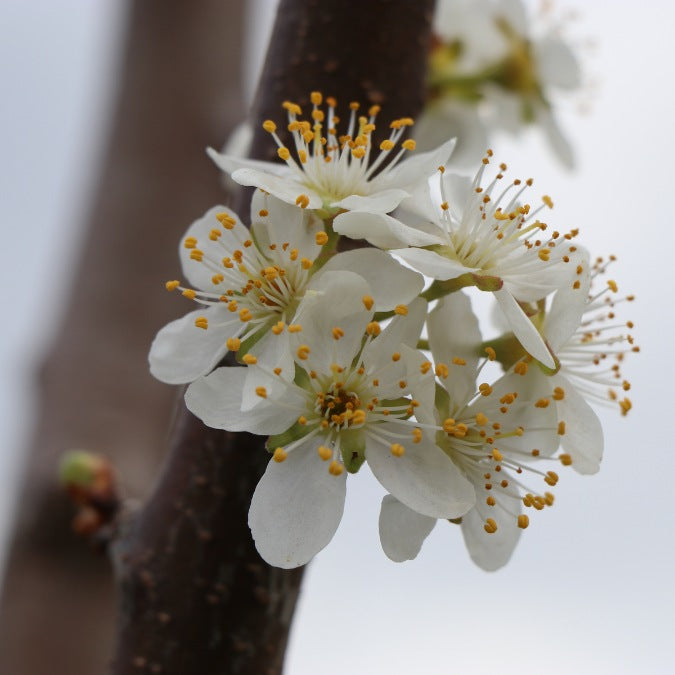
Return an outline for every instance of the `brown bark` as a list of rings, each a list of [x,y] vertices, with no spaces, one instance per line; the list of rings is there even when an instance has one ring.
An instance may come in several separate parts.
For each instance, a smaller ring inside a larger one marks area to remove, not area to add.
[[[88,222],[88,229],[62,325],[39,374],[40,392],[34,432],[0,610],[0,672],[15,675],[88,675],[104,672],[112,648],[114,621],[113,586],[109,566],[103,557],[94,555],[69,531],[72,508],[56,486],[58,456],[67,448],[80,447],[107,454],[114,460],[126,495],[143,496],[152,484],[160,458],[175,392],[148,375],[147,352],[155,332],[189,305],[162,291],[163,282],[177,273],[176,246],[185,227],[208,206],[224,199],[217,172],[203,151],[206,145],[220,143],[243,114],[239,92],[241,0],[203,0],[198,4],[149,0],[131,3],[128,35],[109,147]]]
[[[283,571],[265,565],[256,553],[245,522],[251,495],[267,461],[262,438],[206,428],[179,404],[167,462],[154,494],[114,548],[122,594],[117,651],[112,672],[118,675],[143,672],[182,675],[189,673],[254,675],[280,673],[290,624],[303,570]],[[385,118],[415,114],[421,106],[423,77],[433,1],[385,0],[282,0],[252,119],[257,128],[264,118],[282,120],[281,102],[288,98],[303,103],[314,88],[347,101],[386,104]],[[267,134],[256,133],[251,156],[261,158],[275,155]]]

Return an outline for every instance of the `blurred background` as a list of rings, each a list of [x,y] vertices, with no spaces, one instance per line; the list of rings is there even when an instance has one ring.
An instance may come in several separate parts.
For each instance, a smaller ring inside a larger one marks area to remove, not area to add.
[[[285,666],[289,675],[353,673],[525,673],[673,673],[675,519],[670,481],[675,474],[675,444],[659,425],[672,415],[670,393],[675,369],[667,357],[675,332],[672,290],[675,275],[670,259],[675,237],[669,214],[675,135],[675,50],[672,43],[675,4],[660,0],[640,5],[624,0],[584,3],[559,1],[559,12],[575,11],[569,31],[589,82],[582,98],[561,108],[560,120],[577,154],[577,169],[565,172],[537,132],[498,137],[492,145],[498,158],[556,202],[549,222],[559,229],[581,227],[581,241],[596,255],[618,255],[612,274],[623,293],[637,295],[636,303],[620,307],[621,318],[633,320],[641,353],[628,358],[624,372],[632,384],[633,411],[624,419],[613,409],[599,410],[605,431],[605,456],[600,474],[585,478],[566,471],[556,490],[556,506],[534,520],[506,568],[489,575],[471,565],[457,528],[437,526],[416,560],[397,566],[380,551],[377,522],[382,489],[365,470],[351,480],[345,516],[334,540],[308,568]],[[5,561],[12,524],[33,506],[20,488],[24,475],[53,472],[53,463],[27,464],[27,448],[36,432],[38,414],[36,371],[60,326],[81,250],[86,248],[85,224],[99,204],[92,195],[101,180],[100,166],[115,128],[115,105],[129,37],[125,28],[134,11],[120,0],[4,0],[0,5],[0,77],[4,99],[0,111],[2,246],[0,272],[2,315],[0,380],[0,571]],[[218,175],[202,151],[206,144],[220,145],[245,108],[239,96],[206,81],[206,75],[181,73],[183,51],[171,43],[169,27],[159,27],[167,36],[165,69],[199,91],[177,87],[173,105],[189,112],[191,101],[214,101],[205,138],[189,138],[194,155],[184,156],[170,129],[152,147],[168,174],[175,162],[188,161],[204,173],[209,191],[192,190],[186,212],[154,210],[147,226],[168,225],[165,238],[159,229],[148,251],[164,257],[157,279],[173,278],[178,265],[175,253],[182,228],[217,200]],[[206,72],[239,71],[249,100],[274,12],[274,1],[245,2],[247,17],[241,17],[241,3],[231,2],[233,36],[243,18],[248,42],[203,39]],[[69,595],[36,597],[4,590],[20,620],[39,623],[40,603],[68,601]],[[128,312],[143,312],[144,306],[165,302],[167,318],[180,315],[183,306],[166,302],[160,282],[127,296]],[[148,489],[160,456],[137,471],[132,459],[122,465],[121,485],[135,498]],[[138,393],[128,393],[129,409],[100,423],[134,430],[133,415],[151,415]],[[141,360],[127,364],[145,382],[139,391],[155,393],[169,411],[172,388],[152,382]],[[165,320],[159,317],[138,346],[139,354]],[[241,64],[226,60],[225,42],[230,53],[242,52]],[[146,119],[166,113],[166,105],[159,101]],[[132,177],[138,192],[147,189],[141,172]],[[110,209],[103,200],[104,228],[111,228]],[[138,91],[150,96],[152,82],[139,81]],[[44,574],[48,574],[50,546],[44,546]],[[108,309],[102,297],[100,325],[104,326]],[[97,347],[105,350],[106,334],[99,334]],[[76,631],[78,616],[69,616],[67,624]],[[119,276],[125,276],[125,257],[120,257]],[[93,556],[82,543],[78,556]],[[28,668],[7,675],[37,673]],[[83,401],[97,392],[81,391]],[[96,628],[81,626],[84,635]]]

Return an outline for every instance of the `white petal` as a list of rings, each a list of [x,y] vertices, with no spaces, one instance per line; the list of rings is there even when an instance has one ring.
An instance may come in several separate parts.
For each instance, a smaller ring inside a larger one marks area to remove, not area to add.
[[[564,400],[556,402],[559,418],[565,422],[565,433],[561,438],[562,448],[572,456],[572,467],[581,474],[592,474],[598,472],[604,445],[602,426],[596,414],[580,394],[566,378],[559,374],[555,378],[557,386],[561,386],[565,392]]]
[[[441,178],[443,184],[444,192],[448,202],[450,214],[453,219],[458,222],[462,222],[466,208],[473,199],[475,193],[473,189],[473,179],[464,176],[447,172]]]
[[[308,258],[313,261],[321,251],[321,247],[317,246],[315,238],[317,233],[324,228],[323,222],[315,214],[312,210],[302,209],[294,204],[290,204],[260,190],[256,190],[251,203],[251,228],[256,237],[256,243],[261,251],[266,252],[270,244],[281,246],[287,242],[291,248],[298,249],[299,256]],[[263,217],[259,215],[262,210],[268,211],[268,215]]]
[[[414,559],[418,554],[424,541],[436,524],[436,519],[419,514],[401,503],[391,495],[386,495],[382,501],[379,519],[379,530],[382,547],[387,557],[396,562],[401,562]]]
[[[235,232],[241,237],[247,238],[247,230],[234,212],[226,207],[220,205],[211,208],[203,216],[192,223],[188,228],[179,246],[179,256],[184,276],[192,287],[202,290],[218,292],[218,287],[211,282],[215,271],[202,262],[190,258],[192,249],[188,249],[184,245],[185,240],[190,237],[197,240],[197,249],[202,250],[205,257],[215,259],[219,265],[223,255],[222,246],[231,251],[239,248],[241,239],[236,237]],[[227,213],[235,220],[234,230],[223,230],[215,215],[222,212]],[[223,232],[219,242],[210,241],[209,234],[214,228]]]
[[[164,326],[157,334],[152,344],[149,355],[150,370],[154,377],[167,384],[181,384],[190,382],[211,371],[219,362],[227,351],[226,342],[228,338],[237,335],[241,325],[236,314],[234,319],[224,306],[217,305],[212,307],[198,309]],[[195,320],[202,316],[207,318],[209,325],[206,330],[195,326]]]
[[[590,284],[590,271],[588,255],[583,249],[578,249],[574,257],[570,256],[570,267],[574,273],[567,279],[565,284],[554,294],[550,308],[546,314],[544,325],[544,333],[553,351],[557,352],[569,339],[579,327],[586,305]],[[575,274],[578,264],[582,265],[584,272],[580,275]],[[578,288],[574,288],[574,282],[578,280],[579,284]]]
[[[349,367],[360,346],[366,326],[372,314],[365,309],[361,299],[370,292],[366,280],[350,271],[328,271],[315,277],[300,304],[294,322],[302,326],[301,332],[292,334],[290,338],[291,348],[294,354],[302,344],[310,348],[309,358],[299,362],[306,370],[313,369],[321,373],[330,373],[331,364],[338,364],[344,367]],[[339,339],[334,339],[333,328],[340,328],[345,334]]]
[[[535,44],[536,60],[537,69],[541,80],[545,85],[566,89],[577,89],[581,83],[581,72],[578,60],[570,48],[555,35],[550,34]]]
[[[468,272],[476,271],[476,268],[471,268],[464,266],[461,262],[447,258],[429,250],[416,248],[408,248],[406,249],[396,249],[391,251],[391,253],[401,258],[422,273],[435,279],[442,280],[447,280],[456,278]]]
[[[386,189],[366,196],[352,195],[332,204],[331,207],[339,207],[346,210],[355,210],[367,212],[382,213],[388,213],[394,210],[408,194],[405,190],[397,189]]]
[[[414,153],[402,161],[390,171],[383,171],[371,181],[372,188],[380,190],[391,187],[397,187],[408,191],[416,185],[425,181],[437,172],[439,166],[445,166],[456,144],[456,139],[452,138],[433,150],[422,153]]]
[[[289,453],[285,461],[280,463],[271,460],[253,495],[248,521],[258,552],[269,565],[289,569],[305,564],[330,542],[341,520],[345,500],[347,471],[336,477],[328,472],[328,464],[320,459],[312,443],[308,442]]]
[[[423,290],[424,280],[422,276],[408,268],[404,267],[390,256],[376,249],[369,249],[365,248],[341,253],[332,257],[322,269],[320,273],[333,270],[349,270],[364,278],[370,287],[376,311],[388,311],[394,309],[395,305],[409,303]]]
[[[494,294],[515,335],[525,350],[547,367],[551,368],[555,367],[555,362],[549,350],[537,329],[507,289],[503,288]]]
[[[218,369],[209,375],[193,382],[188,388],[185,395],[185,401],[187,408],[208,426],[235,432],[242,431],[263,435],[280,433],[291,427],[305,410],[304,402],[289,389],[284,398],[284,408],[271,401],[265,400],[259,406],[245,413],[241,411],[242,393],[247,372],[246,368],[232,367]]]
[[[572,147],[563,134],[553,114],[547,109],[542,106],[538,106],[536,113],[537,123],[543,130],[553,150],[565,168],[569,169],[573,169],[575,165],[574,153]]]
[[[499,502],[493,507],[489,507],[481,500],[477,500],[476,507],[463,516],[461,527],[467,549],[473,562],[485,571],[494,571],[505,565],[510,558],[520,537],[521,530],[518,526],[516,517],[502,509]],[[486,532],[484,528],[485,521],[488,517],[493,518],[497,524],[497,531],[491,534]],[[515,505],[517,500],[512,500]]]
[[[249,159],[235,154],[223,154],[210,147],[206,149],[207,154],[221,170],[230,175],[236,170],[244,168],[253,168],[264,172],[280,176],[289,175],[290,171],[288,166],[280,163]]]
[[[403,245],[411,245],[420,246],[443,243],[439,235],[430,234],[404,224],[400,221],[388,215],[371,213],[351,211],[340,215],[334,220],[333,227],[336,232],[353,239],[364,239],[375,246],[385,249],[399,247]]]
[[[421,364],[429,360],[421,352],[406,345],[400,345],[401,360],[406,364],[406,378],[409,390],[413,398],[420,403],[415,412],[416,419],[423,424],[436,424],[434,411],[435,407],[435,378],[433,369],[429,369],[425,374],[421,373]]]
[[[436,518],[455,518],[464,514],[475,502],[475,492],[473,486],[461,473],[451,460],[432,442],[425,438],[419,443],[408,442],[404,444],[405,452],[401,457],[394,456],[390,449],[390,443],[380,436],[376,438],[369,434],[366,450],[366,458],[373,473],[386,490],[408,507],[421,514]],[[398,424],[386,423],[381,426],[400,433],[403,426]]]
[[[448,365],[450,375],[444,381],[451,400],[458,402],[467,402],[476,390],[476,372],[478,361],[478,352],[482,339],[477,318],[472,311],[470,298],[461,291],[441,299],[428,317],[428,328],[430,347],[436,363],[440,362]],[[455,365],[452,360],[457,357],[466,360],[466,365]]]
[[[323,201],[318,193],[312,190],[289,175],[280,176],[253,168],[242,168],[232,172],[232,179],[241,185],[257,187],[294,206],[299,195],[305,195],[309,198],[308,208],[315,209],[322,207]]]
[[[521,0],[500,0],[494,11],[495,16],[507,21],[510,27],[520,35],[527,36],[529,23],[525,6]]]

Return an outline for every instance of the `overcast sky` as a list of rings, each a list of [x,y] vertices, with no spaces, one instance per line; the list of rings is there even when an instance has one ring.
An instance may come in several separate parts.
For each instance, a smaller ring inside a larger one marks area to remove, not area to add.
[[[671,480],[675,474],[675,444],[659,425],[672,417],[670,390],[675,369],[669,358],[674,333],[672,252],[675,238],[671,215],[675,56],[672,40],[675,4],[654,0],[639,4],[625,0],[569,5],[560,0],[557,7],[578,6],[580,17],[570,28],[578,36],[586,69],[595,85],[587,91],[588,113],[580,116],[575,106],[566,105],[562,120],[580,158],[577,171],[565,174],[536,134],[515,142],[504,138],[494,145],[497,157],[521,175],[533,176],[541,192],[551,193],[556,205],[549,221],[560,229],[581,227],[581,240],[596,255],[617,254],[613,275],[624,292],[638,295],[625,317],[633,319],[642,353],[626,363],[634,409],[626,420],[609,410],[601,412],[607,440],[602,472],[590,478],[567,473],[556,489],[556,503],[526,531],[508,567],[490,575],[472,566],[456,528],[438,525],[415,562],[398,565],[389,561],[380,550],[376,526],[382,489],[365,470],[350,481],[345,517],[334,540],[309,568],[286,662],[288,675],[391,673],[667,673],[675,671],[672,643],[675,597],[672,580],[675,549]],[[75,248],[91,173],[101,150],[122,15],[118,0],[4,0],[0,5],[0,73],[3,95],[0,117],[2,224],[4,239],[0,277],[3,321],[0,370],[0,474],[7,486],[0,491],[0,537],[4,528],[31,406],[26,371],[41,349],[56,318]]]

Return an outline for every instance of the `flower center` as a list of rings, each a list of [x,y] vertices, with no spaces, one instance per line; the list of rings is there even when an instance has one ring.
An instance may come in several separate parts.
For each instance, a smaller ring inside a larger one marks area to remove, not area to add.
[[[282,104],[288,114],[288,130],[291,134],[296,151],[297,161],[276,133],[277,125],[269,119],[263,123],[263,128],[272,135],[278,147],[277,154],[290,168],[299,182],[320,195],[326,207],[351,195],[368,195],[371,190],[369,183],[375,172],[380,169],[405,132],[413,123],[412,118],[400,118],[390,123],[391,133],[388,139],[380,143],[380,153],[371,163],[372,133],[376,129],[375,121],[380,108],[376,105],[369,107],[368,115],[357,116],[360,103],[350,102],[350,117],[345,135],[338,134],[339,117],[335,114],[336,100],[331,97],[326,98],[327,110],[321,108],[324,99],[320,92],[311,92],[310,99],[312,104],[311,121],[300,119],[303,110],[295,103],[287,101]],[[414,150],[415,142],[409,139],[401,142],[399,151],[384,167],[382,173],[389,171],[397,164],[405,152]],[[304,195],[298,195],[299,201]]]
[[[317,394],[315,409],[317,413],[328,421],[330,427],[337,428],[359,424],[363,424],[366,417],[366,413],[361,407],[361,402],[357,394],[353,392],[348,392],[340,387],[333,386],[326,392],[321,392]]]

